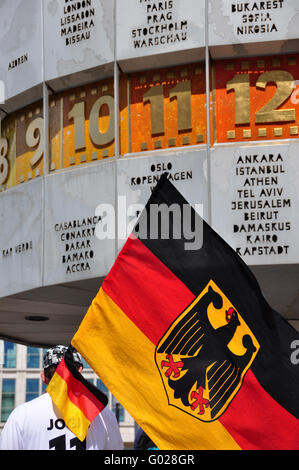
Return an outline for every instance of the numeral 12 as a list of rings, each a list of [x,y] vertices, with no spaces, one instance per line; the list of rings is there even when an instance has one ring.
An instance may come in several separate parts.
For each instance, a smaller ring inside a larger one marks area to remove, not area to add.
[[[256,84],[256,88],[265,89],[270,82],[274,83],[277,87],[275,94],[262,108],[255,113],[255,123],[269,123],[295,121],[295,109],[290,108],[286,109],[276,109],[280,106],[289,98],[293,91],[293,84],[294,80],[292,75],[286,71],[278,70],[276,71],[268,71],[261,74],[257,80]],[[245,125],[250,123],[250,85],[249,74],[237,74],[226,85],[227,92],[234,89],[235,95],[235,124]]]

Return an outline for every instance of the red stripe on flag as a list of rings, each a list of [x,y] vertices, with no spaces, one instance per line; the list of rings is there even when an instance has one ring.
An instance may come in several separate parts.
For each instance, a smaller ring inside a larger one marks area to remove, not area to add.
[[[106,278],[102,286],[105,292],[148,338],[156,345],[169,326],[186,307],[194,300],[195,296],[142,242],[134,237],[127,241],[111,271]],[[246,374],[241,388],[219,420],[240,446],[244,449],[298,449],[299,422],[273,399],[260,385],[250,369]]]
[[[136,237],[131,237],[127,241],[110,272],[103,282],[102,288],[116,304],[156,346],[161,337],[176,318],[195,298],[194,294]]]
[[[72,403],[80,409],[90,423],[102,410],[103,410],[104,406],[84,385],[83,383],[75,378],[67,367],[63,358],[56,370],[56,372],[66,383],[68,388],[67,393],[68,393],[68,397]]]
[[[246,374],[241,388],[225,412],[219,419],[219,420],[243,450],[292,450],[299,449],[299,420],[293,416],[276,402],[263,388],[259,383],[250,369]]]

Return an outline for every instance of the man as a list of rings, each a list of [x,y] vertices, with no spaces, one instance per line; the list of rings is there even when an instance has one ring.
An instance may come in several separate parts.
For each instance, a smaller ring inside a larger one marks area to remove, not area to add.
[[[52,401],[50,396],[47,392],[39,397],[15,408],[10,415],[0,436],[0,450],[80,450],[84,449],[89,450],[123,450],[123,444],[117,421],[111,410],[106,406],[102,412],[93,420],[89,428],[85,441],[81,442],[66,426],[59,411]],[[43,382],[47,385],[50,381],[57,367],[67,350],[65,346],[57,345],[46,352],[43,359],[43,370],[41,374]],[[79,372],[81,372],[83,368],[81,357],[79,353],[73,349],[73,360]]]

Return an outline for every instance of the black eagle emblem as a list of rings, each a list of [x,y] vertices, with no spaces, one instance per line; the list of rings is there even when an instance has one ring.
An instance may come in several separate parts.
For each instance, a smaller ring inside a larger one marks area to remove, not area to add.
[[[249,365],[252,361],[253,356],[257,349],[250,334],[241,335],[244,353],[240,355],[232,352],[228,345],[234,337],[237,329],[240,325],[240,316],[232,306],[225,310],[225,324],[217,328],[212,327],[208,314],[208,308],[211,304],[217,312],[223,316],[223,297],[209,285],[207,292],[200,298],[186,314],[182,314],[160,341],[156,351],[156,360],[160,358],[159,371],[164,375],[163,379],[168,389],[173,389],[174,400],[181,400],[182,407],[203,416],[209,408],[209,415],[205,420],[215,420],[226,408],[236,392]]]

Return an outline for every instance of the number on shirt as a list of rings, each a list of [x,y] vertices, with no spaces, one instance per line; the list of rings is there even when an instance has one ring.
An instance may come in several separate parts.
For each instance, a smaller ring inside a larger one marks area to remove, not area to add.
[[[49,449],[60,450],[66,450],[66,435],[61,435],[49,441]],[[71,439],[70,440],[70,448],[76,447],[75,448],[75,450],[86,450],[86,439],[82,442],[76,437]]]

